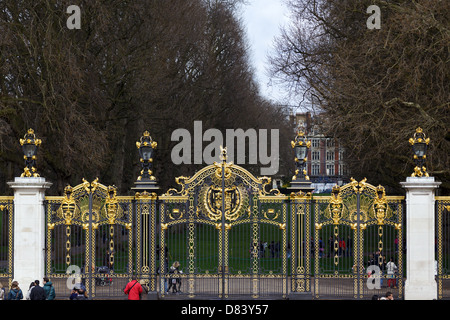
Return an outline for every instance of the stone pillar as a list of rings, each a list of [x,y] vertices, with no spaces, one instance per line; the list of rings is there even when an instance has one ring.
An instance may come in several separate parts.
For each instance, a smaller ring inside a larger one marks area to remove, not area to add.
[[[406,256],[407,270],[405,286],[405,300],[430,300],[437,299],[437,285],[435,277],[435,190],[441,183],[435,181],[434,177],[408,177],[405,182],[400,183],[406,190],[406,237],[407,241],[406,248]]]
[[[13,269],[14,275],[13,280],[18,281],[25,297],[27,291],[30,283],[35,280],[39,280],[42,284],[45,273],[45,210],[43,202],[45,197],[45,190],[51,186],[51,183],[45,181],[45,178],[39,177],[16,177],[13,182],[8,182],[8,184],[14,191],[14,262]]]

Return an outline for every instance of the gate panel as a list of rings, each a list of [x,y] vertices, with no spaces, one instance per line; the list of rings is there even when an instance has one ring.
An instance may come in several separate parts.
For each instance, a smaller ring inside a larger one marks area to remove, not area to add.
[[[315,224],[314,259],[314,298],[324,297],[328,298],[341,297],[351,298],[355,297],[358,280],[357,266],[359,265],[358,245],[356,229],[353,230],[348,219],[342,219],[338,214],[340,207],[338,202],[333,202],[327,199],[320,199],[315,202],[316,210],[322,213],[322,215],[317,215]]]
[[[289,228],[287,221],[288,208],[285,197],[261,196],[259,208],[259,234],[260,252],[259,267],[260,281],[260,296],[276,296],[286,298],[287,294],[288,253],[288,236]]]
[[[91,183],[84,180],[84,183],[74,187],[66,187],[64,197],[46,197],[47,228],[46,261],[46,275],[52,279],[57,293],[66,296],[71,290],[73,285],[80,282],[86,287],[87,292],[90,297],[103,296],[123,296],[123,288],[126,284],[133,271],[132,240],[133,233],[132,228],[133,209],[131,197],[116,197],[116,187],[109,187],[99,184],[96,180]]]
[[[162,297],[166,297],[167,282],[172,278],[180,279],[183,283],[181,291],[190,297],[201,296],[213,296],[224,299],[240,296],[250,296],[254,298],[271,295],[286,295],[287,288],[286,277],[287,267],[286,248],[288,244],[286,233],[287,207],[282,196],[276,190],[271,194],[263,190],[270,180],[266,178],[255,178],[247,171],[224,160],[221,164],[216,163],[201,170],[191,178],[180,177],[175,180],[181,187],[180,191],[172,189],[160,197],[161,248],[168,246],[167,260],[165,264],[160,260],[161,279],[159,289]],[[169,268],[174,261],[183,262],[179,270],[184,272],[175,275],[169,273]],[[271,248],[278,251],[275,256],[270,256]],[[178,236],[173,230],[182,230]],[[262,256],[266,249],[269,257]]]
[[[157,279],[160,254],[160,243],[157,231],[157,221],[159,221],[157,206],[157,194],[145,192],[135,194],[134,207],[135,222],[133,227],[134,241],[135,245],[134,247],[135,271],[139,279],[144,281],[152,295],[157,291]]]
[[[13,197],[0,197],[0,281],[4,288],[10,287],[13,279],[13,234],[14,226],[13,228],[14,216],[14,202]]]
[[[340,188],[334,186],[331,198],[319,198],[314,201],[315,215],[314,290],[314,298],[326,297],[340,298],[368,299],[373,295],[384,295],[386,291],[390,291],[398,298],[403,298],[403,272],[404,268],[403,235],[403,197],[386,197],[383,186],[375,187],[363,181],[359,182],[352,179],[351,183]],[[388,272],[391,258],[395,266],[392,273]]]
[[[171,279],[180,279],[182,286],[182,291],[187,292],[190,284],[187,279],[188,270],[193,265],[188,258],[193,258],[194,252],[190,250],[190,237],[192,242],[195,238],[193,232],[194,226],[190,223],[188,218],[189,210],[189,206],[188,197],[184,196],[176,196],[172,195],[170,189],[168,194],[160,196],[161,201],[159,205],[160,229],[159,262],[159,292],[162,297],[166,296],[168,291]],[[177,260],[180,264],[180,270],[184,273],[169,277],[169,269]]]
[[[311,197],[301,192],[290,196],[290,238],[287,247],[287,254],[290,259],[291,264],[290,268],[291,276],[291,283],[290,292],[295,293],[311,293],[311,275],[312,273],[311,266],[313,259],[312,253],[314,248],[312,238],[312,228],[311,223],[312,219],[311,210]]]

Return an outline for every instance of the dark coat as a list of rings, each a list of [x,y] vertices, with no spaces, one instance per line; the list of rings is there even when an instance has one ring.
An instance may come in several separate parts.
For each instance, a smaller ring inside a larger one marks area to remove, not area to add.
[[[30,300],[46,300],[46,294],[44,288],[43,288],[38,285],[39,286],[35,286],[31,291],[30,296]]]

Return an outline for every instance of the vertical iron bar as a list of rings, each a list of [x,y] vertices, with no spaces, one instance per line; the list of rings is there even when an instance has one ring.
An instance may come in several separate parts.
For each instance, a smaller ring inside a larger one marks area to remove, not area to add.
[[[89,204],[88,227],[86,231],[87,232],[86,237],[87,242],[87,246],[89,246],[89,253],[86,257],[86,265],[85,270],[87,267],[87,282],[88,286],[85,287],[92,289],[88,291],[89,298],[91,298],[92,299],[95,295],[94,290],[95,290],[93,285],[92,284],[92,276],[94,261],[93,263],[92,259],[94,255],[93,250],[94,245],[92,242],[92,236],[91,238],[92,232],[92,193],[90,190],[89,195]]]
[[[225,281],[225,249],[226,251],[225,244],[225,231],[226,233],[225,226],[225,160],[226,162],[225,158],[222,163],[222,191],[221,189],[222,195],[222,206],[221,227],[222,247],[222,251],[220,254],[222,255],[221,278],[222,276],[221,282],[222,280],[222,292],[219,292],[223,300],[224,296],[224,292],[226,292],[225,287],[226,282]]]
[[[354,285],[356,285],[356,288],[354,288],[354,292],[356,293],[356,297],[354,298],[358,299],[360,294],[359,284],[360,284],[362,270],[361,261],[363,257],[362,243],[360,243],[361,238],[360,235],[362,231],[361,229],[360,212],[360,198],[361,192],[359,188],[356,195],[357,201],[357,211],[356,224],[357,222],[356,229],[356,233],[357,237],[356,241],[357,245],[357,253],[356,251],[357,257],[357,273],[356,275],[357,279],[356,284],[354,281]]]

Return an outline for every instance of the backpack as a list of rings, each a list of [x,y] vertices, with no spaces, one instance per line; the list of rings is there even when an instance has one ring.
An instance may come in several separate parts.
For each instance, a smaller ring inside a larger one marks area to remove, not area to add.
[[[8,296],[8,300],[18,300],[22,299],[20,297],[21,291],[20,289],[14,293],[13,292],[15,291],[11,290],[10,289]]]

